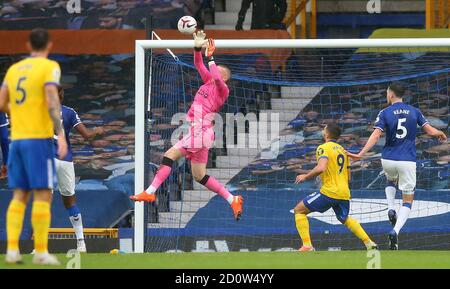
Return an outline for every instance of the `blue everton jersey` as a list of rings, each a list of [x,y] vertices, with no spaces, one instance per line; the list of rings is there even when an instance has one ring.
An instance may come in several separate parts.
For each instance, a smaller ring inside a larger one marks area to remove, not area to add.
[[[386,142],[382,152],[382,159],[401,161],[416,161],[416,151],[415,142],[417,131],[417,125],[424,126],[427,122],[427,121],[421,112],[417,108],[401,102],[397,102],[384,109],[378,115],[374,127],[380,129],[386,133]]]
[[[71,145],[70,142],[70,135],[71,129],[80,124],[82,122],[81,121],[76,111],[72,108],[63,105],[61,109],[62,118],[62,122],[66,139],[68,146],[68,151],[66,156],[63,160],[65,161],[72,162],[73,158]],[[56,136],[55,137],[55,148],[57,147]],[[57,152],[57,149],[55,149],[55,152]]]

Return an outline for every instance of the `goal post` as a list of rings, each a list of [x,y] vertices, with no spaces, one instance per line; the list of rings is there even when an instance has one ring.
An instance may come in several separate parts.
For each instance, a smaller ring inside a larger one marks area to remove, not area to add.
[[[145,157],[144,153],[145,149],[145,122],[146,116],[145,97],[145,52],[143,46],[139,45],[137,40],[135,50],[135,189],[135,195],[144,190],[144,175]],[[134,253],[144,253],[145,232],[146,226],[144,223],[144,204],[141,202],[136,202],[134,212]]]
[[[450,38],[403,38],[399,39],[309,39],[305,40],[291,39],[263,39],[243,40],[239,39],[229,40],[215,40],[216,50],[229,49],[264,49],[269,48],[276,49],[281,48],[304,49],[349,49],[368,48],[372,49],[385,48],[450,48]],[[150,140],[145,140],[145,124],[147,115],[146,98],[150,104],[151,88],[148,96],[146,95],[145,80],[145,51],[151,49],[192,49],[194,45],[194,40],[137,40],[135,43],[135,178],[135,194],[142,192],[147,184],[144,184],[145,162],[145,142]],[[136,201],[134,213],[134,253],[141,253],[145,251],[145,237],[147,230],[147,224],[144,224],[144,205]]]
[[[222,48],[225,49],[234,48],[238,49],[261,48],[390,48],[413,47],[450,47],[450,38],[400,38],[398,39],[243,39],[215,40],[215,45],[218,49]],[[194,40],[136,40],[136,46],[145,49],[185,49],[192,48],[194,44]]]

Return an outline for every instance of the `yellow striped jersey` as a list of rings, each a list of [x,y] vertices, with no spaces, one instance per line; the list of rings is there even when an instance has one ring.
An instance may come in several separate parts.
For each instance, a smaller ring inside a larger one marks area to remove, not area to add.
[[[58,63],[43,57],[29,57],[12,65],[8,70],[4,79],[3,85],[7,87],[9,95],[11,126],[11,140],[30,139],[37,139],[52,138],[54,134],[54,127],[48,109],[45,93],[45,85],[59,85],[61,74],[60,67]]]
[[[350,200],[349,177],[348,167],[349,163],[348,156],[344,152],[344,148],[336,142],[330,141],[319,146],[316,151],[316,157],[318,162],[320,158],[327,158],[328,162],[326,170],[320,175],[322,182],[321,193],[331,198],[343,200]]]

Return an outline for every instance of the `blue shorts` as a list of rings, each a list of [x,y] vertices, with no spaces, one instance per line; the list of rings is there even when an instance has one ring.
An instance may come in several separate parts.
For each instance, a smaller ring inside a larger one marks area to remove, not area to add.
[[[338,220],[343,224],[347,219],[349,214],[350,204],[350,200],[342,200],[334,199],[324,195],[324,194],[316,192],[306,197],[303,201],[304,205],[312,212],[318,212],[323,213],[329,209],[332,208],[335,213]]]
[[[52,189],[56,183],[55,167],[54,160],[54,146],[53,139],[38,139],[16,140],[12,141],[10,147],[8,163],[8,177],[9,187],[12,189],[20,189],[28,191],[36,189]]]

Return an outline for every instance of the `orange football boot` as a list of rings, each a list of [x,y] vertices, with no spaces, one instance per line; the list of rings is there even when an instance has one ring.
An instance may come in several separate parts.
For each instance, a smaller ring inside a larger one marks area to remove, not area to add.
[[[156,195],[154,194],[149,194],[145,191],[137,195],[134,195],[130,196],[130,199],[136,202],[147,202],[151,203],[155,201],[156,199]]]
[[[241,196],[236,196],[233,198],[233,202],[231,203],[231,207],[233,211],[236,222],[237,220],[238,222],[241,217],[243,210],[243,197]]]
[[[308,252],[315,251],[314,247],[310,246],[304,246],[304,245],[297,251],[302,252]]]

